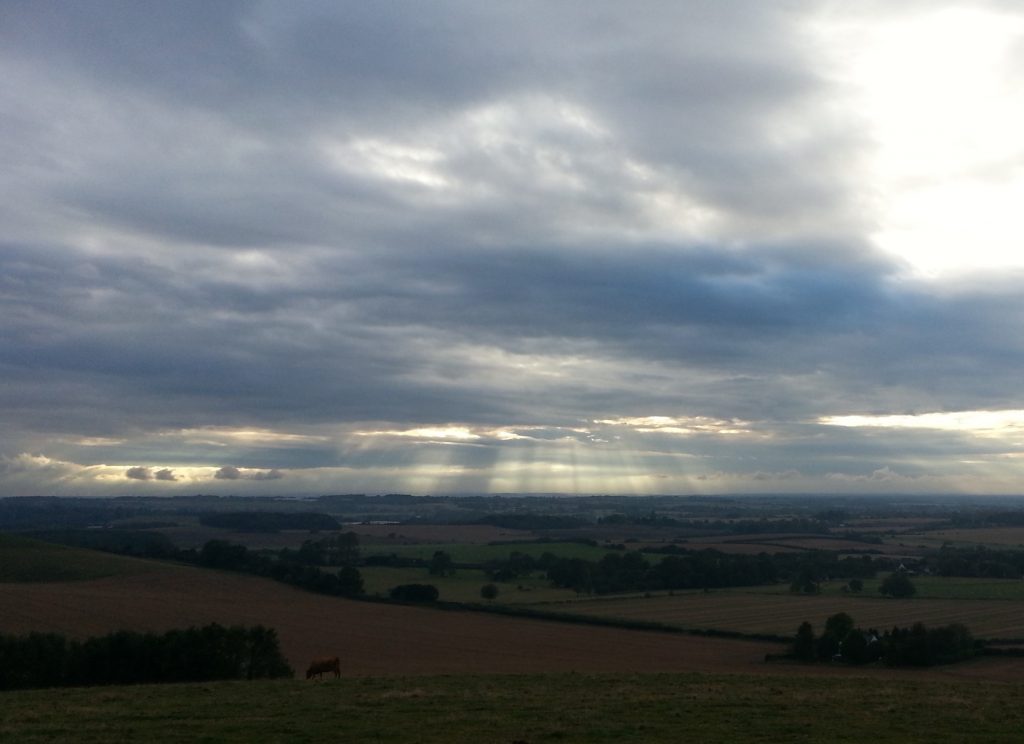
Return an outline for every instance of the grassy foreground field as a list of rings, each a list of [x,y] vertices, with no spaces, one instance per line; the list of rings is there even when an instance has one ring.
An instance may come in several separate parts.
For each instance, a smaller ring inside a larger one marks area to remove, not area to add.
[[[0,696],[0,740],[23,742],[99,742],[148,740],[166,742],[311,742],[316,741],[403,742],[648,742],[710,741],[719,742],[1017,742],[1024,724],[1024,713],[1018,704],[1024,684],[975,683],[970,685],[915,679],[762,677],[742,675],[589,675],[553,674],[516,676],[465,676],[343,679],[323,682],[265,681],[7,692]]]

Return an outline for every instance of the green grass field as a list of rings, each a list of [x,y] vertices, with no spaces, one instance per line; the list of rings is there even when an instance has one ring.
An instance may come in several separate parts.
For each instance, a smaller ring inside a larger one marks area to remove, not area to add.
[[[139,741],[184,742],[300,742],[334,741],[403,743],[510,742],[774,742],[1017,742],[1024,727],[1024,712],[1017,703],[1024,692],[1022,683],[948,682],[895,674],[890,678],[717,675],[584,675],[463,676],[236,682],[8,692],[0,695],[0,740],[25,743]]]
[[[73,548],[39,541],[7,533],[0,533],[0,582],[47,582],[85,580],[117,575],[133,575],[151,570],[157,565],[147,561],[89,550]]]

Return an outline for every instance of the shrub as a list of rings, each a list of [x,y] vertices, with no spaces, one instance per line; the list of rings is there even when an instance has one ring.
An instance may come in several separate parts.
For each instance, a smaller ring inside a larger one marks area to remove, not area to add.
[[[904,571],[898,571],[891,574],[882,581],[879,590],[882,595],[897,598],[905,598],[913,596],[916,592],[916,588]]]
[[[389,593],[390,599],[406,602],[436,602],[439,596],[439,591],[435,586],[427,584],[404,584],[392,588]]]

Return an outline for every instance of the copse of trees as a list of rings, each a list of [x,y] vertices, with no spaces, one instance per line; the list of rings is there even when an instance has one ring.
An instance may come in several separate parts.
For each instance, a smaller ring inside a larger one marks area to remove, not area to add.
[[[984,547],[958,548],[950,546],[945,546],[924,558],[923,565],[933,573],[948,577],[993,578],[1007,578],[1017,579],[1024,576],[1024,550],[998,550]]]
[[[895,627],[883,633],[875,629],[865,630],[855,626],[853,619],[845,612],[828,617],[823,635],[816,637],[811,624],[806,621],[799,626],[791,649],[793,657],[803,662],[824,661],[840,661],[851,664],[863,664],[879,661],[892,666],[928,666],[953,663],[972,657],[977,651],[977,645],[969,630],[959,623],[930,629],[920,622],[908,628]]]
[[[70,641],[61,635],[34,633],[24,636],[0,635],[0,689],[178,682],[292,676],[293,672],[281,653],[276,632],[263,626],[246,627],[240,626],[227,627],[213,624],[158,634],[122,631],[81,641]]]
[[[512,551],[506,560],[493,560],[484,565],[484,570],[493,581],[508,582],[529,574],[543,567],[551,564],[555,557],[549,552],[545,552],[540,559],[536,559],[531,555],[517,551]]]

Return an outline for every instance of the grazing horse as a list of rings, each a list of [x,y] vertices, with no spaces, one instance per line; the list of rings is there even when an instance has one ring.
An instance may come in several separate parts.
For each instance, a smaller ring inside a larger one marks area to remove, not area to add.
[[[326,657],[313,660],[306,672],[306,680],[315,676],[322,678],[323,674],[327,672],[333,672],[335,678],[340,677],[340,659],[336,657]]]

